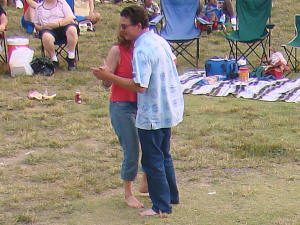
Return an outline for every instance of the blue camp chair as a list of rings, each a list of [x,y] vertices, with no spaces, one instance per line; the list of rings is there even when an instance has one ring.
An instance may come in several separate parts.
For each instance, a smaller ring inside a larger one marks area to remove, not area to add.
[[[67,52],[66,48],[67,44],[67,40],[68,39],[65,38],[61,39],[55,40],[54,44],[57,46],[55,50],[56,54],[56,55],[61,57],[65,60],[67,61],[68,52]],[[76,61],[79,61],[79,52],[78,41],[75,50],[75,57]],[[74,13],[74,0],[66,0],[67,4],[68,3]],[[41,53],[44,58],[45,56],[45,50],[41,39]],[[78,30],[78,35],[79,33],[79,27]]]
[[[296,72],[299,72],[300,61],[297,58],[297,48],[300,48],[300,14],[296,14],[298,15],[295,15],[295,36],[292,40],[287,43],[282,45],[286,53],[287,57],[287,62],[290,66],[291,65],[292,70]]]
[[[199,44],[200,30],[196,28],[195,23],[195,19],[199,3],[199,0],[161,0],[162,12],[165,18],[165,25],[161,30],[160,35],[169,42],[175,55],[177,56],[181,56],[189,63],[194,67],[198,67],[199,55]],[[195,54],[192,54],[192,50],[194,41],[196,42],[196,47]]]
[[[272,0],[236,0],[236,9],[238,21],[238,28],[236,31],[232,31],[229,35],[225,35],[230,47],[229,57],[234,57],[237,61],[242,58],[246,58],[249,65],[253,68],[255,68],[254,63],[250,61],[249,56],[253,55],[259,59],[261,64],[270,56],[270,52],[267,48],[271,45],[271,39],[270,30],[275,26],[272,24],[267,24],[268,18],[270,22],[270,20],[272,5]]]
[[[162,20],[164,16],[161,14],[158,15],[149,21],[149,29],[158,34],[159,32],[159,31],[157,26],[160,22],[161,26],[163,25]]]

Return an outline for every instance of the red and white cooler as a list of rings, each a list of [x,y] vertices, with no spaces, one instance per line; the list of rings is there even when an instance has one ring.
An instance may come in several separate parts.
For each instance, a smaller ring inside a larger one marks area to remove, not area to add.
[[[17,49],[19,47],[25,47],[29,48],[29,39],[27,37],[19,36],[9,36],[8,38],[7,36],[7,41],[8,57],[8,64],[13,50]]]

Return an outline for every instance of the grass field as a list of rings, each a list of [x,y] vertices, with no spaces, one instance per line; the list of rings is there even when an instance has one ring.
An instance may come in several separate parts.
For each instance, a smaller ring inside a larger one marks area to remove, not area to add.
[[[118,5],[96,3],[96,9],[102,14],[102,20],[96,26],[96,32],[82,35],[79,42],[80,59],[77,71],[69,72],[62,60],[60,68],[53,77],[33,76],[20,76],[12,78],[3,64],[0,70],[0,127],[0,224],[7,225],[23,224],[42,225],[158,225],[162,224],[179,225],[229,225],[233,224],[256,225],[300,225],[300,127],[299,103],[266,102],[228,97],[217,97],[185,95],[185,106],[184,121],[173,129],[172,150],[181,199],[181,204],[172,208],[174,213],[167,218],[142,218],[138,216],[138,210],[127,208],[123,200],[122,182],[119,175],[122,158],[122,152],[111,126],[108,113],[108,103],[109,91],[103,88],[93,76],[89,68],[102,63],[110,47],[114,43],[115,32],[118,25],[119,12],[126,3]],[[272,33],[272,46],[276,49],[283,51],[280,45],[294,37],[294,16],[300,7],[300,0],[274,0],[272,20],[276,25]],[[210,57],[227,55],[229,49],[221,33],[217,33],[208,37],[204,35],[200,41],[200,66]],[[7,35],[24,35],[20,23],[21,10],[10,7],[6,9],[9,20]],[[43,92],[47,90],[49,94],[56,93],[58,97],[51,101],[34,101],[27,98],[28,92],[34,89]],[[35,50],[35,55],[40,56],[40,40],[30,37],[30,47]],[[192,68],[178,57],[178,69],[180,73]],[[147,207],[152,206],[148,196],[140,194],[136,191],[137,197]],[[76,89],[82,92],[83,104],[75,104],[74,99]],[[136,190],[141,177],[138,177],[135,187]],[[292,78],[300,75],[293,73]]]

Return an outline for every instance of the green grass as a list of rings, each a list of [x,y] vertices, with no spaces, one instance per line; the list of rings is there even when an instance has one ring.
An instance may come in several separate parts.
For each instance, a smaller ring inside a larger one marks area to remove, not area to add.
[[[185,105],[184,120],[180,125],[174,128],[171,145],[182,204],[173,207],[174,213],[167,218],[142,218],[138,216],[138,210],[128,208],[123,201],[123,191],[120,175],[122,152],[110,123],[108,108],[109,91],[103,88],[93,76],[88,68],[102,63],[110,47],[114,43],[120,9],[127,4],[116,5],[96,3],[96,10],[101,12],[102,20],[96,26],[96,32],[81,36],[79,42],[80,59],[78,71],[68,72],[65,63],[61,62],[61,68],[53,77],[29,76],[10,77],[6,67],[2,65],[0,69],[0,158],[0,224],[7,225],[29,224],[40,225],[87,224],[146,225],[175,224],[216,224],[291,225],[300,224],[299,206],[300,202],[300,150],[299,105],[294,103],[274,102],[267,102],[229,97],[217,97],[185,95]],[[276,24],[272,34],[272,47],[283,52],[280,46],[294,36],[294,15],[300,6],[300,1],[293,0],[274,1],[272,22]],[[203,36],[200,41],[200,65],[204,65],[205,60],[213,56],[225,56],[229,50],[226,42],[221,34],[214,34],[209,37]],[[9,24],[7,35],[20,35],[21,26],[19,22],[21,11],[11,7],[7,9]],[[57,93],[56,100],[41,102],[27,99],[28,92],[34,89],[42,92]],[[30,37],[30,47],[35,50],[35,55],[40,56],[40,40]],[[192,68],[178,57],[178,69],[180,73]],[[137,196],[148,208],[152,205],[148,196],[138,194],[136,190]],[[74,100],[76,90],[81,90],[83,104],[76,104]],[[139,176],[135,185],[136,189],[140,180]],[[214,190],[216,194],[208,194]],[[299,76],[294,73],[292,77]]]

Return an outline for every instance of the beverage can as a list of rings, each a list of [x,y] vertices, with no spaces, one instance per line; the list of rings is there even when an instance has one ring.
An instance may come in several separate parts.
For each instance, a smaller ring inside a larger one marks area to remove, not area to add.
[[[82,101],[81,95],[80,91],[76,91],[75,100],[75,102],[80,104]]]

